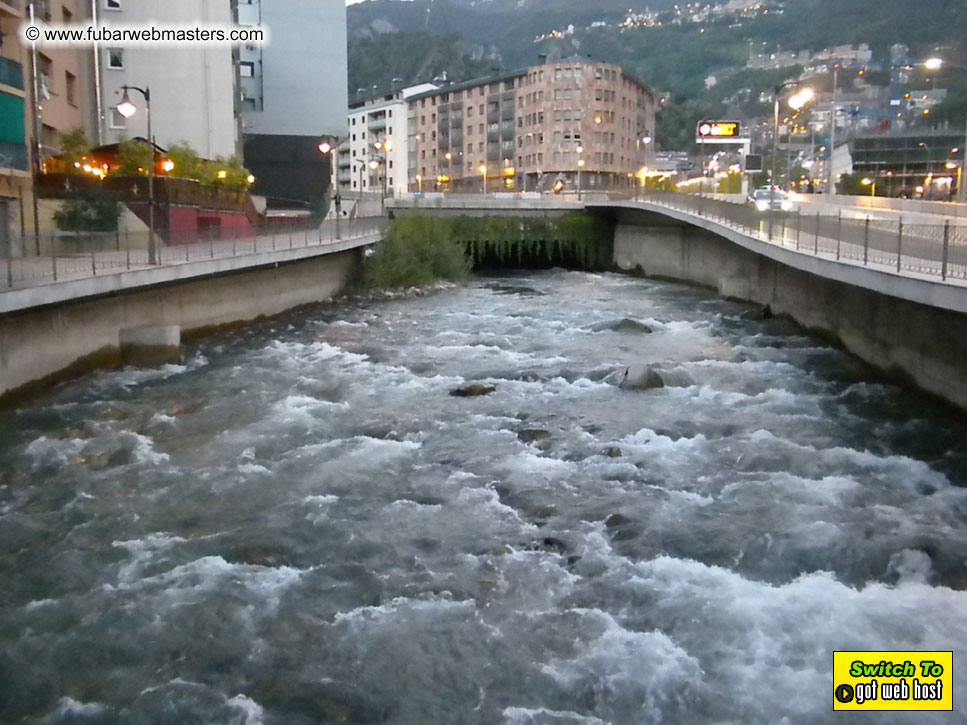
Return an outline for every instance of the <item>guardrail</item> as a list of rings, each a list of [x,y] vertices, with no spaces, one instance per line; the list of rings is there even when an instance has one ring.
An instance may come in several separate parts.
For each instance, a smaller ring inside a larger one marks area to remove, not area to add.
[[[363,237],[384,231],[387,225],[385,217],[328,219],[321,223],[287,223],[213,230],[197,230],[170,235],[167,244],[156,234],[156,265],[149,264],[148,232],[116,232],[81,234],[53,233],[12,237],[7,244],[0,243],[0,291],[23,288],[95,276],[115,274],[130,270],[183,264],[195,261],[258,255],[265,252],[308,247],[324,247],[338,241]]]
[[[836,216],[775,211],[761,212],[754,207],[688,194],[649,191],[639,195],[636,199],[693,214],[745,232],[755,238],[805,253],[886,266],[898,272],[908,271],[948,279],[967,279],[967,225],[946,220],[941,224],[905,223],[903,219],[881,220],[845,218],[840,211]],[[615,194],[612,199],[635,200],[636,196]]]

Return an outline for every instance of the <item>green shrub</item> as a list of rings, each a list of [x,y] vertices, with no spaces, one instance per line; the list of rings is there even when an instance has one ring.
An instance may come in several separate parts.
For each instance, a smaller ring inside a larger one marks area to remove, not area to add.
[[[391,221],[389,231],[374,253],[365,262],[360,276],[361,286],[368,289],[392,289],[427,285],[440,280],[457,281],[469,277],[471,265],[465,251],[465,244],[454,240],[450,223],[445,219],[431,218],[415,212]]]
[[[118,150],[121,163],[117,173],[131,176],[140,175],[147,176],[152,159],[151,147],[144,141],[137,139],[124,139],[118,143]]]
[[[64,202],[60,209],[54,213],[53,218],[58,228],[64,231],[92,232],[97,231],[112,231],[116,229],[121,210],[116,195],[99,187],[96,187],[83,191]]]

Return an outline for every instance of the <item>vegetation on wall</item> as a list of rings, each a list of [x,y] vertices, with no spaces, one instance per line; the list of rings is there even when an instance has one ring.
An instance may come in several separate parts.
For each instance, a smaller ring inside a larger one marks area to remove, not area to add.
[[[358,286],[362,289],[393,289],[424,286],[439,280],[458,281],[467,278],[473,268],[513,267],[536,268],[556,265],[584,269],[602,268],[610,263],[609,249],[602,254],[604,242],[613,238],[608,223],[583,214],[574,214],[560,218],[461,217],[453,218],[431,217],[416,211],[391,221],[390,231],[376,250],[364,263]]]
[[[363,289],[387,290],[427,285],[440,280],[458,281],[467,277],[470,271],[470,264],[463,245],[453,238],[448,220],[428,217],[417,212],[391,220],[389,231],[375,251],[364,263],[359,282]]]
[[[97,186],[79,192],[64,201],[60,209],[54,212],[53,219],[58,229],[65,231],[90,232],[115,230],[121,213],[121,207],[115,194]]]

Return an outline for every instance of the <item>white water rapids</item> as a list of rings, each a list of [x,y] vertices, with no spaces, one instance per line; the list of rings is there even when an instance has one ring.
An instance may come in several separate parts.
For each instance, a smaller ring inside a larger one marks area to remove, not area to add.
[[[0,722],[100,723],[820,723],[832,721],[834,650],[954,650],[954,713],[859,713],[848,722],[963,723],[967,693],[967,450],[962,416],[878,379],[859,362],[783,320],[754,320],[749,306],[723,301],[705,290],[620,276],[555,271],[489,279],[422,297],[318,307],[194,344],[182,366],[91,374],[0,418]],[[652,390],[623,390],[615,384],[631,362],[656,365],[667,386]],[[453,397],[449,391],[474,381],[497,387],[489,396]]]

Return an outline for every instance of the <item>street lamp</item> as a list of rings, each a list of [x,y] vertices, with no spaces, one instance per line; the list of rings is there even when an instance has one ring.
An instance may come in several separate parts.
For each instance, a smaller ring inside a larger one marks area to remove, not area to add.
[[[774,110],[772,149],[772,179],[770,201],[770,207],[773,203],[777,177],[777,153],[779,129],[780,94],[784,88],[798,85],[799,80],[789,80],[775,86],[774,93]],[[814,92],[809,86],[799,90],[788,99],[788,103],[794,110],[799,110],[814,97]]]
[[[447,172],[445,176],[444,184],[443,188],[443,192],[446,193],[449,182],[451,175],[451,168],[452,154],[449,150],[443,155],[447,162]]]
[[[875,196],[876,182],[875,177],[873,178],[866,177],[861,180],[862,185],[871,187],[870,195],[871,197]]]
[[[581,172],[585,165],[584,159],[580,157],[584,150],[583,145],[579,144],[576,149],[577,153],[579,156],[577,163],[577,192],[578,200],[581,201],[582,195]]]
[[[967,203],[967,185],[961,182],[967,181],[967,118],[965,118],[965,135],[964,152],[958,175],[958,201],[961,203]],[[967,69],[963,66],[951,63],[938,57],[934,57],[924,61],[923,66],[929,70],[939,70],[945,65],[949,65],[956,68],[963,69]]]
[[[128,95],[131,90],[139,92],[144,98],[146,106],[146,119],[148,140],[150,152],[150,161],[148,165],[149,228],[148,249],[148,264],[153,265],[158,264],[156,243],[154,233],[154,154],[155,146],[152,133],[151,116],[151,107],[150,90],[148,86],[144,88],[126,85],[122,85],[123,95],[121,101],[117,104],[116,109],[120,115],[127,119],[136,114],[137,108]]]
[[[338,175],[338,147],[346,138],[336,138],[331,141],[327,139],[322,142],[318,145],[318,150],[325,156],[329,156],[331,169],[332,180],[331,184],[334,190],[334,201],[336,224],[336,238],[341,239],[340,221],[341,211],[341,198]]]
[[[478,169],[482,177],[482,183],[483,193],[486,194],[487,192],[487,172],[488,170],[486,164],[481,164]]]

